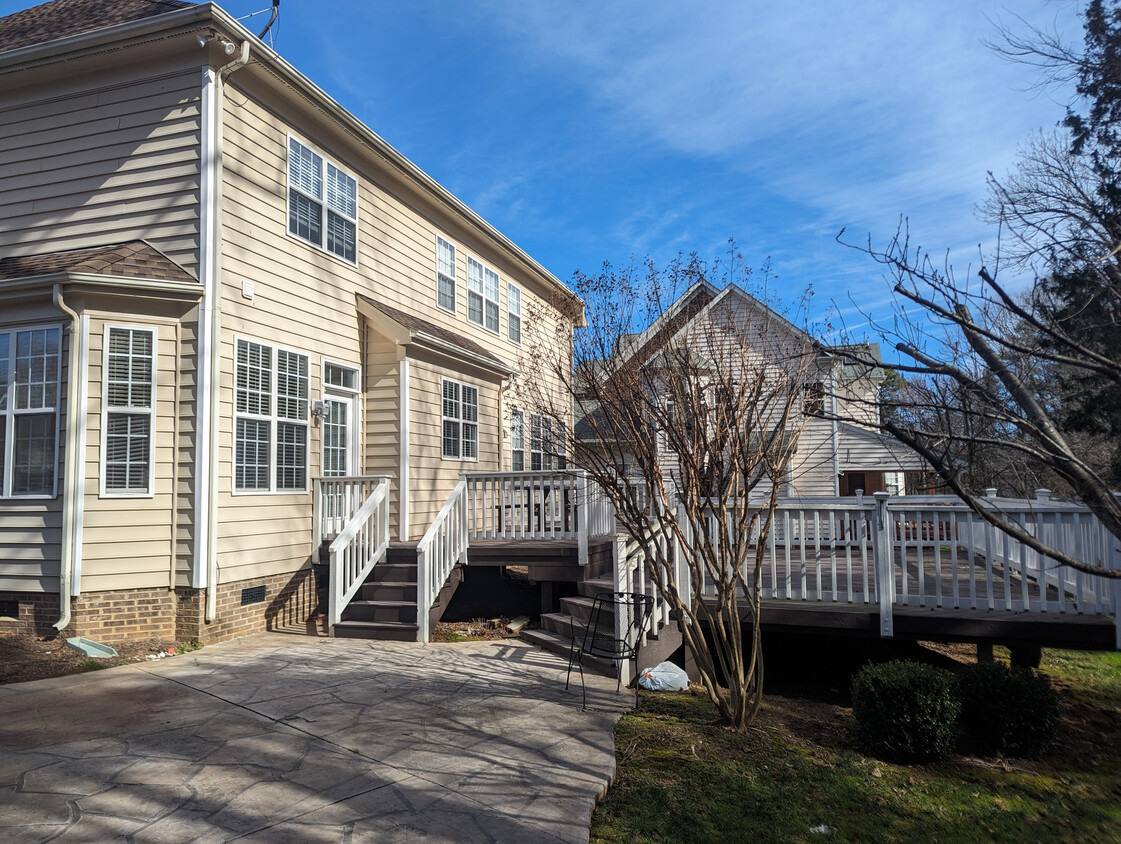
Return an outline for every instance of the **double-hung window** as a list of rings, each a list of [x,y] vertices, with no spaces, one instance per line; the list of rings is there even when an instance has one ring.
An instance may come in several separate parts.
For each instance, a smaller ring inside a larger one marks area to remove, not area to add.
[[[565,440],[564,427],[558,423],[555,427],[552,419],[536,414],[530,414],[530,470],[535,471],[543,471],[562,470],[566,468]]]
[[[25,329],[0,330],[0,497],[53,497],[55,493],[60,382],[61,330],[56,326]]]
[[[154,460],[153,456],[155,387],[157,335],[155,329],[118,326],[106,326],[103,356],[102,453],[102,495],[150,495],[153,491]]]
[[[240,338],[236,342],[234,471],[235,491],[305,491],[307,487],[309,386],[308,357],[299,353]]]
[[[525,444],[524,413],[519,410],[511,410],[511,471],[525,471]]]
[[[437,237],[437,302],[440,308],[456,313],[455,246],[441,237]]]
[[[357,213],[357,184],[356,179],[294,138],[289,137],[288,170],[288,231],[293,235],[352,263],[356,262]]]
[[[444,458],[471,460],[478,460],[478,391],[476,387],[471,386],[447,379],[442,380],[442,454]]]
[[[498,334],[500,326],[499,293],[500,287],[498,274],[475,259],[468,257],[468,319]]]
[[[521,312],[521,290],[512,283],[507,283],[507,313],[508,337],[512,342],[520,344],[521,340],[522,321]]]

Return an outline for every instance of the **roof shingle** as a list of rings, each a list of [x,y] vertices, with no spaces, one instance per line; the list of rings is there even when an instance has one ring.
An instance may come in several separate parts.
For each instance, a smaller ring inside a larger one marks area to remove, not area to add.
[[[77,273],[150,279],[197,284],[197,280],[172,260],[145,242],[137,240],[119,244],[29,256],[19,256],[0,259],[0,280],[48,275],[56,273]]]
[[[49,2],[0,18],[0,52],[7,51],[55,40],[184,8],[195,4],[177,0],[58,0]]]
[[[493,362],[501,367],[507,367],[504,363],[476,342],[462,335],[429,322],[406,312],[377,301],[362,294],[358,294],[361,299],[410,331],[424,333],[478,356]]]

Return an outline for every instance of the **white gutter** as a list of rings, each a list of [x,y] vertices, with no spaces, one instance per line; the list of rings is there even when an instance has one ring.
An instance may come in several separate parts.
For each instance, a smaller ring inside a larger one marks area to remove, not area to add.
[[[197,525],[195,540],[196,546],[192,577],[193,585],[207,588],[203,620],[209,624],[215,619],[218,580],[217,523],[218,432],[220,403],[217,393],[221,383],[221,221],[223,110],[223,90],[226,77],[248,64],[250,52],[250,41],[242,40],[237,57],[215,73],[209,66],[204,69],[203,87],[202,168],[201,215],[203,219],[200,262],[205,292],[200,318],[199,384],[199,414],[202,425],[197,446],[198,484],[196,488],[195,512],[207,514]],[[205,570],[205,579],[199,577]]]
[[[59,579],[59,594],[60,616],[54,627],[61,631],[69,625],[71,620],[71,575],[74,562],[75,542],[80,541],[76,529],[76,498],[82,494],[82,489],[77,486],[77,469],[79,461],[77,452],[78,438],[77,409],[81,336],[79,315],[64,302],[61,284],[55,284],[52,289],[52,299],[55,306],[70,319],[65,331],[69,338],[67,382],[65,465],[61,494],[62,504],[62,530]]]
[[[25,293],[56,284],[82,284],[106,288],[125,295],[129,295],[141,292],[178,294],[188,298],[200,296],[199,284],[164,280],[83,273],[59,272],[34,276],[27,276],[4,280],[0,298],[7,298],[16,293]]]

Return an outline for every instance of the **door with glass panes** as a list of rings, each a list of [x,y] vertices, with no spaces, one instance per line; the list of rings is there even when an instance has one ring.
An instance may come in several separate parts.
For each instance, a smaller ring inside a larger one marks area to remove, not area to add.
[[[325,407],[321,425],[322,443],[322,474],[325,479],[354,477],[359,474],[358,453],[358,374],[356,369],[330,362],[324,364],[323,384]],[[337,533],[349,517],[361,504],[361,484],[333,483],[327,482],[323,499],[324,514],[330,526],[330,533]]]

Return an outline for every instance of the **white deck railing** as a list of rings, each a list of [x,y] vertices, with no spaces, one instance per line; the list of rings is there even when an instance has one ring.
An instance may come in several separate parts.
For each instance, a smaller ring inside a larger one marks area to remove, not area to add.
[[[470,539],[468,511],[467,479],[462,475],[460,480],[417,546],[417,607],[418,641],[423,643],[430,639],[429,612],[456,564],[466,564]]]
[[[1078,572],[1030,549],[982,519],[954,498],[928,496],[895,497],[878,492],[872,501],[867,498],[786,499],[777,506],[762,565],[762,598],[772,600],[878,606],[882,636],[893,635],[892,607],[899,606],[960,610],[1113,615],[1117,624],[1117,647],[1121,650],[1121,581]],[[1085,507],[1050,500],[1046,494],[1032,500],[989,498],[984,502],[1047,543],[1089,563],[1121,571],[1121,545]],[[617,579],[641,577],[632,571],[638,551],[617,556]],[[711,541],[719,541],[715,512],[706,519]],[[750,579],[755,557],[751,554],[743,575]],[[713,584],[705,583],[702,594],[713,595]]]
[[[465,474],[468,532],[471,539],[546,540],[574,540],[578,541],[580,564],[587,564],[588,537],[613,535],[615,526],[614,510],[606,496],[589,482],[585,472],[577,470],[548,472],[502,472]]]
[[[329,539],[339,534],[349,519],[369,497],[375,487],[384,480],[385,476],[350,476],[348,477],[318,477],[313,479],[313,547],[318,549],[324,539]]]
[[[389,478],[381,478],[355,512],[342,524],[330,546],[330,559],[328,605],[328,629],[334,636],[334,626],[339,622],[343,609],[360,588],[376,564],[384,558],[389,544]]]

